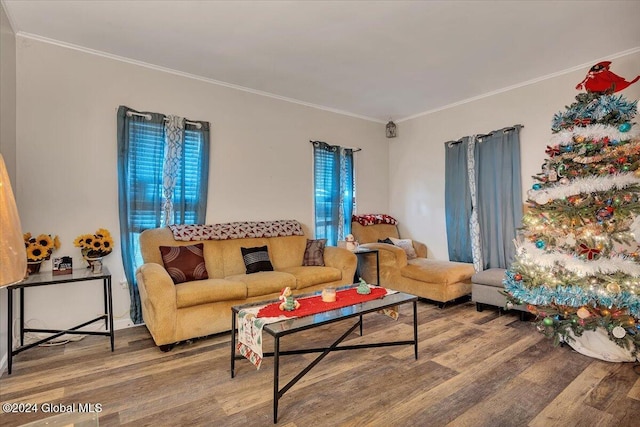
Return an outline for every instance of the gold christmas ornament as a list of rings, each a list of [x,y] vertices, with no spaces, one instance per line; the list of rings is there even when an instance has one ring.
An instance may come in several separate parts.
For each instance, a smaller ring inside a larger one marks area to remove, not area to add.
[[[619,284],[615,283],[609,283],[607,286],[607,291],[611,292],[612,293],[619,293],[621,290],[621,288]]]
[[[591,316],[589,310],[584,307],[581,307],[581,308],[577,310],[577,314],[581,319],[585,319]]]

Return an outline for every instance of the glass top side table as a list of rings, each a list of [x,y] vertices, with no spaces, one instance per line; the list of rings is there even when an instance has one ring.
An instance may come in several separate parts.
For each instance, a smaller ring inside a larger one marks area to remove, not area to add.
[[[8,360],[8,374],[12,373],[12,360],[15,355],[65,334],[100,335],[110,337],[111,351],[114,351],[113,313],[111,275],[107,267],[103,267],[101,273],[94,273],[89,269],[74,269],[71,274],[55,275],[51,272],[43,272],[31,274],[21,282],[8,286],[7,302],[8,325],[13,325],[13,305],[14,301],[13,292],[19,289],[20,344],[17,348],[13,349],[13,328],[9,327],[7,336]],[[25,328],[24,321],[24,314],[25,288],[55,285],[65,283],[90,281],[103,280],[103,288],[104,314],[75,326],[63,330],[57,329]],[[48,333],[52,335],[32,343],[24,345],[24,332]],[[105,324],[105,331],[95,331],[83,330],[82,328],[88,325],[103,320]]]

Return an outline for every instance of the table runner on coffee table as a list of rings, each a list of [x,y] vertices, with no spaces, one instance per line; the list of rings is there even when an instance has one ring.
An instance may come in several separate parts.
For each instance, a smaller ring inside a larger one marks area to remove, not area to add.
[[[336,302],[322,302],[321,295],[315,295],[298,299],[301,308],[291,311],[283,311],[279,310],[280,301],[260,306],[251,307],[238,311],[238,340],[237,349],[240,354],[246,358],[259,369],[263,358],[262,345],[262,330],[264,325],[298,317],[308,316],[381,298],[396,291],[373,285],[369,285],[372,293],[364,295],[358,294],[355,287],[336,291]],[[380,311],[397,321],[398,315],[397,310],[386,309]]]

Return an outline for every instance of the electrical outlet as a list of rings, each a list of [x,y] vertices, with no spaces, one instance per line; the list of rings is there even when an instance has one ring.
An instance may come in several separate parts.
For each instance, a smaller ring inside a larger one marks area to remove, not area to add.
[[[120,281],[120,285],[122,289],[127,289],[128,287],[128,283],[126,279],[124,279]]]

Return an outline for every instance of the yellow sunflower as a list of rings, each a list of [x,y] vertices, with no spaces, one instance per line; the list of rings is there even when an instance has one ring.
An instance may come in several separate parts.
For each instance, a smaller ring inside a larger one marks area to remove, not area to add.
[[[90,234],[85,234],[77,237],[74,241],[74,246],[82,248],[92,249],[92,243],[95,237],[94,235]]]
[[[96,237],[92,239],[91,244],[91,250],[99,252],[101,250],[102,246],[102,239],[98,237]]]
[[[112,252],[114,243],[112,238],[110,237],[112,236],[106,236],[102,238],[102,250],[107,253],[108,253]]]
[[[96,236],[104,238],[111,238],[110,232],[107,229],[101,228],[96,231]]]
[[[54,246],[54,242],[51,236],[44,234],[40,234],[36,239],[37,244],[46,250],[52,249]]]
[[[27,259],[30,261],[40,261],[45,259],[50,253],[44,248],[36,244],[34,244],[27,247]]]
[[[83,240],[83,236],[79,236],[77,237],[76,237],[73,243],[75,247],[82,247]]]
[[[58,235],[56,235],[53,240],[54,249],[59,249],[61,245],[60,239],[59,239]]]

